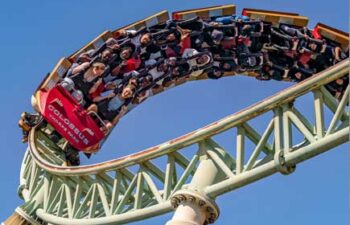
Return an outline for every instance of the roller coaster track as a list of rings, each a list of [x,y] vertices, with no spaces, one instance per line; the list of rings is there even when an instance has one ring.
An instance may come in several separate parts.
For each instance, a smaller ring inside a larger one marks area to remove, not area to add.
[[[340,101],[336,100],[323,86],[328,83],[349,73],[349,60],[344,60],[334,66],[247,108],[199,129],[154,147],[117,159],[96,164],[74,167],[62,166],[63,161],[55,146],[38,127],[30,132],[29,145],[21,168],[19,194],[24,199],[25,204],[17,208],[16,212],[34,224],[96,225],[101,224],[122,224],[166,213],[184,202],[195,202],[208,213],[206,220],[210,224],[219,216],[219,211],[214,202],[216,197],[276,173],[289,174],[295,170],[297,164],[349,141],[349,114],[347,110],[349,102],[349,85]],[[237,130],[236,135],[237,147],[226,150],[213,140],[218,135],[228,133],[233,137],[233,130]],[[258,132],[251,121],[259,117],[267,122],[264,132]],[[303,109],[298,109],[295,103],[305,95],[312,95],[312,103],[303,105]],[[327,107],[333,114],[330,124],[326,124],[324,112]],[[310,119],[302,113],[307,108],[314,111],[314,117]],[[247,147],[247,142],[251,142],[254,146]],[[296,142],[297,136],[303,137]]]

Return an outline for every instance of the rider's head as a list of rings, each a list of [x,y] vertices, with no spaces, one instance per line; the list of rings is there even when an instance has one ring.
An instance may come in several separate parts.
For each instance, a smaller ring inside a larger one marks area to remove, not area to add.
[[[150,33],[145,33],[147,34],[143,34],[140,38],[140,42],[142,46],[145,46],[151,43],[152,37]]]
[[[92,67],[92,71],[93,75],[97,76],[101,76],[105,70],[105,65],[103,63],[97,62],[93,64]]]
[[[122,99],[127,99],[132,97],[134,93],[136,88],[135,84],[131,83],[133,82],[128,82],[130,83],[124,87],[122,91],[120,96],[121,96]]]
[[[209,62],[210,61],[210,57],[206,54],[201,55],[199,58],[196,59],[197,64],[201,64],[199,65],[204,64],[205,64]]]

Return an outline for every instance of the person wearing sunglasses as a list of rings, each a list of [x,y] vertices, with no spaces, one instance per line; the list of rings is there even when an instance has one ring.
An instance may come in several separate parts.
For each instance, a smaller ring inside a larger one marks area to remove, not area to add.
[[[101,77],[103,74],[106,68],[105,64],[99,62],[95,62],[97,63],[93,63],[84,73],[85,68],[83,67],[87,64],[81,66],[81,71],[74,71],[77,73],[73,73],[69,78],[74,82],[75,88],[80,90],[83,94],[84,101],[86,106],[88,107],[92,102],[92,101],[89,96],[96,91],[99,87],[99,86],[104,85]]]

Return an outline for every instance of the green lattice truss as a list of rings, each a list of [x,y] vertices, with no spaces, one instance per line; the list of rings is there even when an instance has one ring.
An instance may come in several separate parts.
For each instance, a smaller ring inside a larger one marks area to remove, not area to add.
[[[329,150],[349,140],[349,115],[347,111],[349,100],[349,85],[343,97],[339,102],[324,88],[325,84],[349,73],[349,59],[329,69],[287,89],[244,110],[183,136],[130,156],[98,164],[78,167],[67,167],[61,166],[64,160],[54,144],[40,130],[32,129],[30,136],[30,143],[22,164],[19,193],[26,202],[16,211],[39,224],[44,222],[69,225],[118,224],[130,222],[158,215],[171,211],[186,195],[175,195],[181,190],[192,190],[195,183],[194,178],[201,173],[201,165],[212,163],[212,172],[217,174],[216,178],[201,186],[198,191],[211,199],[278,172],[288,174],[294,171],[296,164]],[[232,137],[236,128],[236,148],[224,149],[214,140],[216,135],[228,135]],[[250,121],[260,118],[267,122],[266,128],[262,133],[256,130]],[[303,109],[296,108],[298,99],[306,95],[313,95],[313,102],[303,105]],[[330,124],[325,124],[324,111],[327,107],[333,115]],[[303,115],[303,110],[310,110],[314,109],[314,117],[310,119]],[[218,217],[217,212],[209,212],[209,222]],[[211,209],[208,205],[207,210]]]

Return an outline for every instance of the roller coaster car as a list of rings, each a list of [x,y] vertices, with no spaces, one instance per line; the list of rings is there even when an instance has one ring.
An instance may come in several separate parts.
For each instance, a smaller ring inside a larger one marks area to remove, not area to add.
[[[109,131],[103,122],[95,112],[87,112],[71,94],[58,83],[64,78],[67,71],[71,66],[71,63],[75,61],[78,55],[91,49],[97,49],[104,44],[106,40],[121,30],[130,29],[138,30],[141,26],[150,27],[162,23],[164,23],[169,19],[167,10],[158,13],[137,22],[121,28],[112,32],[106,31],[82,48],[69,57],[69,59],[61,59],[52,72],[46,76],[46,77],[39,86],[32,98],[32,104],[35,110],[40,113],[47,122],[52,125],[57,132],[74,148],[85,153],[89,153],[96,152],[101,146],[101,142],[107,135]]]
[[[49,90],[41,89],[36,93],[39,95],[40,112],[45,120],[54,127],[57,132],[68,141],[71,146],[80,151],[90,153],[96,151],[100,148],[100,143],[105,137],[108,132],[108,128],[104,124],[95,112],[87,112],[71,94],[59,84]]]
[[[242,15],[250,17],[251,19],[258,20],[262,20],[262,21],[270,23],[274,25],[283,24],[291,25],[297,27],[303,27],[307,26],[308,22],[308,18],[295,13],[291,13],[274,11],[265,10],[257,9],[244,8],[242,11]]]
[[[318,23],[315,27],[313,31],[313,34],[315,38],[323,38],[327,40],[327,41],[340,46],[344,48],[344,49],[348,48],[349,44],[349,34],[340,30],[336,29],[324,24],[320,23]]]
[[[138,30],[143,27],[151,28],[155,26],[162,26],[169,18],[168,14],[165,10],[152,16],[116,30],[112,32],[108,31],[104,32],[96,38],[67,59],[62,59],[51,73],[43,80],[36,92],[33,99],[33,106],[54,129],[75,149],[88,153],[96,151],[100,148],[101,141],[105,138],[109,131],[103,122],[95,112],[85,110],[76,98],[68,91],[60,85],[60,81],[62,81],[71,65],[76,59],[79,54],[91,49],[97,50],[104,45],[107,39],[116,35],[122,30]],[[302,27],[307,25],[308,19],[297,14],[253,9],[243,9],[242,14],[248,16],[253,19],[258,19],[275,25],[282,23],[298,27]],[[202,79],[206,77],[205,70],[211,66],[213,61],[211,53],[204,52],[199,53],[193,49],[188,49],[183,53],[182,57],[189,66],[190,78],[192,80]],[[178,20],[184,20],[196,17],[204,18],[213,18],[221,16],[227,16],[235,14],[236,9],[234,5],[226,5],[212,7],[174,12],[172,18]],[[346,34],[322,24],[318,24],[315,29],[314,33],[338,43],[344,46],[348,44],[348,39]]]
[[[121,31],[130,30],[138,30],[145,27],[150,28],[157,25],[165,23],[169,18],[168,12],[165,10],[160,12],[131,24],[124,26],[113,31],[105,31],[83,47],[70,56],[69,59],[72,62],[74,62],[80,54],[89,50],[93,49],[97,49],[103,45],[109,38],[113,37],[117,37],[119,36]]]
[[[192,9],[188,10],[178,11],[172,13],[172,19],[177,20],[183,20],[190,19],[196,17],[198,17],[204,19],[223,16],[229,16],[235,14],[236,10],[236,6],[231,4],[227,5],[217,6],[202,8]]]

